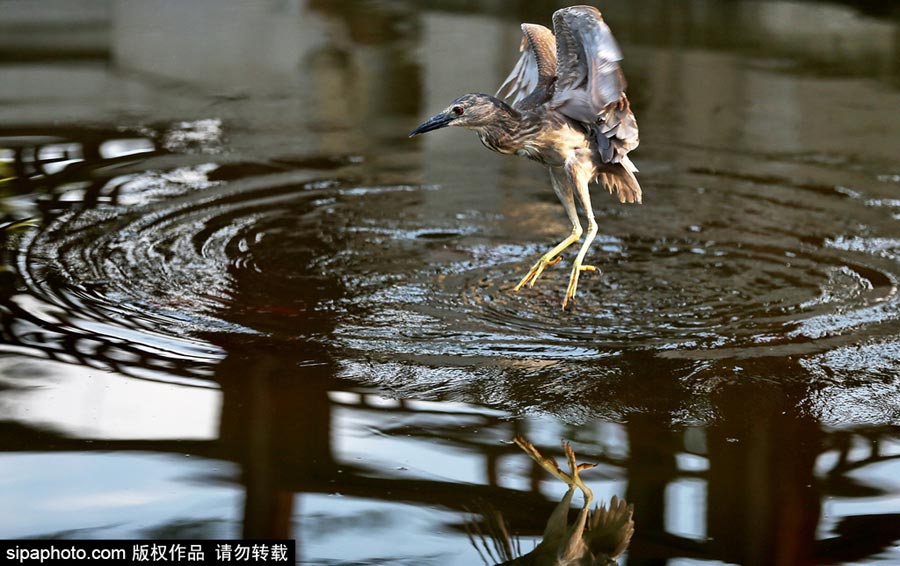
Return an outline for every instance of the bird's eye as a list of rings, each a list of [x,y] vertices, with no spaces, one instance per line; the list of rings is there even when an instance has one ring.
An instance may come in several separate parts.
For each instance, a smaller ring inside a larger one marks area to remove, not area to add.
[[[451,110],[452,113],[458,116],[463,114],[464,110],[461,106],[454,106]]]

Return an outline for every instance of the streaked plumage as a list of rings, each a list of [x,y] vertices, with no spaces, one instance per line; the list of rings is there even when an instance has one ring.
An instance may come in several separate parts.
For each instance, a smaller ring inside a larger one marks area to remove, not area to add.
[[[413,130],[411,136],[452,125],[474,129],[484,145],[494,151],[526,157],[548,167],[554,189],[564,206],[573,227],[569,236],[541,257],[516,287],[517,291],[527,284],[531,287],[547,266],[557,264],[559,254],[582,237],[583,232],[574,200],[577,194],[588,222],[587,234],[574,263],[563,307],[574,297],[580,272],[597,270],[582,263],[597,231],[588,187],[591,182],[601,183],[611,193],[615,192],[621,202],[638,203],[642,202],[642,192],[634,173],[638,171],[627,155],[639,144],[638,127],[624,91],[626,83],[618,63],[623,56],[599,10],[590,6],[576,6],[556,11],[553,15],[553,31],[536,24],[523,23],[522,55],[498,91],[510,104],[486,94],[468,94],[458,98],[444,111]]]

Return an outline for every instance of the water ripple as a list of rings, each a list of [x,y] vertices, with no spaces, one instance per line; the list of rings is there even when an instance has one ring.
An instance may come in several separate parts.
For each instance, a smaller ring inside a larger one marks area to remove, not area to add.
[[[574,309],[560,310],[573,250],[541,276],[535,287],[513,293],[514,284],[566,228],[561,210],[541,186],[519,195],[511,209],[473,213],[432,204],[444,189],[405,182],[377,183],[327,160],[328,171],[268,164],[232,165],[203,151],[187,152],[179,160],[157,156],[80,192],[81,206],[58,206],[51,218],[19,241],[16,267],[34,304],[27,307],[46,319],[141,344],[186,343],[199,350],[217,335],[250,334],[288,343],[319,341],[358,361],[346,363],[347,376],[409,391],[451,392],[463,373],[479,384],[480,399],[552,398],[585,415],[576,400],[628,378],[620,363],[637,368],[650,358],[669,365],[687,387],[704,394],[722,380],[738,377],[741,360],[801,357],[814,366],[827,364],[827,353],[897,332],[900,322],[898,240],[892,229],[894,200],[879,196],[857,171],[828,185],[833,169],[818,164],[801,164],[807,179],[795,180],[764,172],[769,163],[738,162],[734,170],[688,166],[679,175],[645,179],[655,192],[644,208],[607,206],[598,209],[601,230],[588,259],[603,271],[583,275]],[[537,389],[522,397],[515,376],[538,376]],[[604,409],[618,414],[630,401]],[[591,377],[573,386],[573,376]],[[92,189],[106,200],[88,198]]]

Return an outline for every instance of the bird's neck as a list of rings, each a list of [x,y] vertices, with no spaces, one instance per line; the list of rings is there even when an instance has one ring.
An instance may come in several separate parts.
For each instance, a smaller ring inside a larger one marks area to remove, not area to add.
[[[502,153],[515,153],[520,147],[520,130],[522,115],[502,101],[495,99],[497,109],[492,118],[490,123],[479,126],[475,129],[482,143],[491,150]]]

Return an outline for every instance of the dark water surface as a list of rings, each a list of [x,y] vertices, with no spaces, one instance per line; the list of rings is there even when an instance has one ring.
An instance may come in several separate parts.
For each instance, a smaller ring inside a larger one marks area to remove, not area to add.
[[[584,275],[574,311],[560,312],[571,254],[528,291],[510,292],[536,258],[570,230],[545,173],[536,164],[487,152],[468,131],[443,131],[409,141],[405,133],[464,91],[493,91],[517,58],[520,20],[547,24],[555,2],[435,2],[215,1],[1,2],[0,8],[0,165],[3,269],[0,273],[0,510],[0,537],[296,537],[300,564],[481,564],[463,526],[473,508],[496,507],[530,550],[564,488],[507,441],[522,433],[547,453],[560,456],[559,438],[571,440],[581,458],[601,465],[583,475],[600,500],[623,495],[635,508],[636,536],[622,564],[899,564],[900,551],[900,24],[891,6],[801,3],[615,1],[600,6],[623,47],[630,94],[643,139],[634,157],[645,193],[644,206],[625,206],[599,193],[593,198],[601,232],[588,258],[604,272]]]

